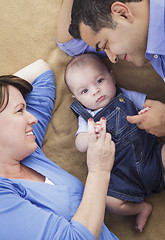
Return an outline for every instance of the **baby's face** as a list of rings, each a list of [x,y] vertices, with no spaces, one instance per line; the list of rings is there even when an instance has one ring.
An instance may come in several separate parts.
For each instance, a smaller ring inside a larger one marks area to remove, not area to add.
[[[81,102],[81,104],[90,109],[95,110],[96,110],[103,107],[107,105],[111,99],[115,96],[116,92],[115,81],[113,73],[108,71],[108,69],[98,61],[95,59],[90,58],[90,60],[87,64],[80,66],[77,67],[73,69],[69,72],[69,82],[70,88],[75,98]]]

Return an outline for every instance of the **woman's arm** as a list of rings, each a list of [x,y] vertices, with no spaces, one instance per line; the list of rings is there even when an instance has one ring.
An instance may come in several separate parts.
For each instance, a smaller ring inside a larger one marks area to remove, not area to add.
[[[64,43],[72,39],[74,39],[73,38],[68,31],[69,26],[71,22],[71,13],[73,2],[73,0],[63,0],[63,2],[59,13],[57,29],[57,41],[61,43]]]
[[[55,91],[55,83],[54,76],[53,72],[50,67],[45,61],[40,59],[18,71],[13,75],[15,75],[24,79],[25,79],[30,82],[33,86],[33,91],[28,94],[25,97],[27,107],[27,111],[28,111],[32,114],[38,119],[38,123],[33,127],[36,138],[37,143],[40,147],[42,146],[42,142],[46,132],[48,124],[52,115],[52,111],[54,107]]]
[[[98,240],[100,234],[103,223],[105,211],[105,207],[108,187],[110,178],[110,173],[113,166],[114,160],[115,146],[111,139],[111,135],[108,133],[106,133],[106,120],[101,118],[102,128],[104,128],[100,132],[100,136],[98,139],[95,133],[94,122],[91,118],[88,122],[88,132],[89,136],[88,137],[89,141],[87,154],[87,158],[88,174],[85,186],[83,197],[79,207],[75,215],[72,219],[79,222],[88,228]]]
[[[41,59],[40,59],[27,66],[16,72],[14,75],[24,79],[31,83],[31,85],[33,81],[40,75],[45,72],[52,69],[50,67],[48,64],[48,63]]]

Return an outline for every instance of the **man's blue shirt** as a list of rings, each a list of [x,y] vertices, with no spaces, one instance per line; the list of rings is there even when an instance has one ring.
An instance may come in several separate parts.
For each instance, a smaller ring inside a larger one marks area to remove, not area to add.
[[[149,59],[151,64],[165,82],[165,0],[160,0],[156,1],[154,0],[150,0],[150,17],[149,22],[148,37],[146,53],[145,55],[147,59]]]

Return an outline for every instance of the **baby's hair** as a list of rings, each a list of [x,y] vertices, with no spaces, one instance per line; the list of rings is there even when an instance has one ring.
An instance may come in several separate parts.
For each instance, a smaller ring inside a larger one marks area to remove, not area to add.
[[[0,77],[0,112],[2,112],[6,107],[8,103],[9,99],[9,95],[8,86],[10,85],[17,88],[21,93],[23,96],[28,93],[32,91],[32,85],[27,81],[23,79],[13,75],[3,75],[1,76]]]
[[[68,85],[67,79],[67,75],[70,69],[73,68],[78,68],[86,65],[87,64],[88,64],[90,58],[95,59],[101,63],[99,64],[101,64],[106,67],[109,72],[108,66],[106,64],[97,54],[93,53],[86,53],[79,55],[79,56],[72,59],[68,64],[65,70],[64,79],[65,82],[69,89],[71,88]]]

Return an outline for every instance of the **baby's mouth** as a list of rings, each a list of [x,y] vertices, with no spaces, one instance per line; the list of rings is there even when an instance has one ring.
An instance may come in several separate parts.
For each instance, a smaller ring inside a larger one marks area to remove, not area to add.
[[[102,96],[98,98],[96,102],[102,102],[105,98],[105,96]]]

